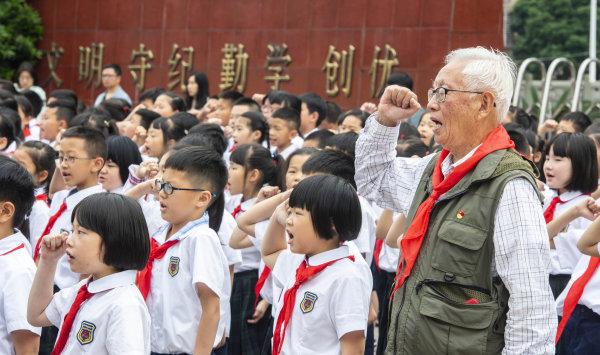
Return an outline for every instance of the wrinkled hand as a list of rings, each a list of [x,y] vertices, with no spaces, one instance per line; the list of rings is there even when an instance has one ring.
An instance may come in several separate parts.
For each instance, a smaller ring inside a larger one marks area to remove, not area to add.
[[[370,114],[374,113],[377,109],[377,105],[371,102],[364,102],[359,109]]]
[[[417,98],[416,94],[411,91],[407,88],[396,85],[393,85],[386,88],[381,98],[378,108],[379,115],[378,120],[381,124],[392,127],[396,126],[400,123],[407,120],[421,108]]]

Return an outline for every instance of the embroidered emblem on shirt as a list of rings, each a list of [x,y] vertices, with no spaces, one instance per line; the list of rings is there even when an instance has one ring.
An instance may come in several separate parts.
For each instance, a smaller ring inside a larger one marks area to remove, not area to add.
[[[96,327],[93,323],[85,321],[84,320],[81,324],[79,331],[77,333],[77,339],[81,345],[85,345],[90,343],[93,341],[94,337],[94,331]]]
[[[310,291],[306,291],[304,294],[302,301],[300,303],[300,308],[303,313],[307,313],[311,312],[314,308],[314,306],[318,298],[318,296]]]
[[[463,210],[459,210],[457,213],[456,218],[459,219],[463,219],[465,215],[465,212]]]
[[[169,263],[168,270],[169,274],[173,277],[176,276],[179,270],[179,266],[180,258],[178,257],[172,256]]]

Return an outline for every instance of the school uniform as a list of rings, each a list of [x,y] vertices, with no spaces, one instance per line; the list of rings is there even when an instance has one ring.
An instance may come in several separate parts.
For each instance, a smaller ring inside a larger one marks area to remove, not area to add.
[[[357,238],[353,241],[363,255],[369,266],[370,266],[372,262],[376,236],[376,220],[377,218],[373,209],[368,201],[362,197],[359,196],[359,200],[361,208],[361,216],[362,218],[361,227]]]
[[[555,299],[562,292],[569,280],[575,266],[582,255],[577,246],[577,242],[583,233],[592,222],[584,217],[579,217],[571,222],[567,227],[553,238],[555,249],[550,249],[550,258],[551,262],[550,273],[550,283]],[[544,194],[544,211],[548,211],[548,208],[554,208],[553,218],[556,218],[571,208],[578,205],[588,197],[578,191],[569,191],[559,195],[553,190],[547,190]],[[552,201],[557,197],[561,200],[552,207]]]
[[[255,289],[258,281],[261,258],[260,250],[253,246],[241,249],[242,262],[234,266],[234,277],[231,298],[231,328],[228,349],[229,354],[259,354],[269,325],[268,317],[264,317],[256,324],[248,324],[246,320],[251,318],[254,312],[255,296]],[[239,203],[231,212],[234,217],[248,210],[257,200],[253,198]],[[237,199],[237,196],[233,196],[232,199]]]
[[[14,234],[0,240],[0,354],[14,354],[14,349],[10,335],[11,332],[22,330],[26,330],[38,335],[41,335],[41,328],[31,326],[27,320],[27,306],[29,294],[36,270],[35,265],[31,257],[31,248],[28,241],[20,231],[16,230]]]
[[[34,191],[35,196],[35,200],[28,218],[29,220],[29,240],[31,245],[31,249],[35,248],[36,244],[48,222],[50,215],[50,207],[48,203],[48,198],[44,188],[39,188]]]
[[[71,215],[76,205],[85,198],[94,194],[104,192],[102,185],[97,185],[81,190],[72,189],[60,191],[54,194],[50,210],[50,217],[58,216],[53,225],[47,234],[58,234],[63,230],[72,231]],[[59,259],[54,282],[61,289],[76,285],[79,281],[80,275],[71,271],[66,254]],[[36,244],[37,249],[40,243]],[[48,224],[44,227],[48,228]]]
[[[372,283],[371,273],[367,264],[361,257],[354,257],[354,262],[349,258],[352,254],[348,245],[343,245],[338,248],[321,253],[308,258],[302,255],[284,251],[280,254],[273,269],[274,281],[287,290],[292,288],[296,282],[296,274],[303,263],[310,267],[332,262],[333,263],[301,284],[297,290],[291,318],[283,336],[282,345],[280,354],[341,354],[340,338],[349,332],[358,331],[366,332]],[[278,302],[277,324],[284,302],[285,294]],[[277,336],[277,328],[275,328],[274,340]],[[274,341],[274,350],[277,345]]]
[[[4,150],[0,150],[0,152],[1,154],[6,156],[11,157],[14,152],[18,147],[18,145],[17,141],[13,141],[12,143],[7,146]]]
[[[39,123],[37,119],[34,118],[30,120],[28,124],[23,130],[25,141],[41,140],[40,139],[40,135],[41,129]]]
[[[217,235],[208,225],[208,213],[199,219],[188,223],[178,232],[166,239],[171,224],[167,224],[152,238],[159,246],[171,241],[179,241],[169,247],[163,257],[153,260],[150,291],[146,300],[152,321],[151,334],[151,344],[152,352],[164,354],[173,353],[193,353],[199,324],[202,314],[202,307],[197,292],[197,283],[203,283],[220,298],[220,317],[214,342],[214,346],[218,345],[227,329],[230,310],[229,305],[229,297],[231,289],[228,264]]]
[[[600,333],[600,271],[596,269],[587,282],[579,299],[575,308],[567,322],[556,348],[557,354],[598,354],[599,350],[597,338]],[[598,259],[585,255],[580,258],[573,271],[572,277],[565,289],[559,296],[556,302],[557,312],[560,316],[564,316],[565,299],[576,281],[584,274],[590,265],[591,260]],[[600,252],[600,243],[598,246]]]
[[[85,279],[73,286],[66,288],[55,294],[51,302],[45,310],[45,314],[52,324],[60,328],[64,325],[66,315],[71,308],[81,288],[87,284],[87,290],[92,296],[82,303],[73,322],[62,354],[136,354],[148,354],[150,350],[150,317],[144,301],[135,283],[136,270],[127,270],[106,276],[97,280]]]
[[[302,148],[304,140],[301,137],[297,136],[293,138],[289,146],[282,150],[283,151],[278,151],[278,148],[274,147],[272,147],[272,154],[278,154],[282,156],[286,161],[290,155],[297,150]]]
[[[220,240],[220,244],[228,262],[228,266],[233,266],[238,265],[242,263],[242,255],[240,250],[233,249],[229,246],[229,242],[232,234],[234,230],[237,226],[236,222],[232,215],[227,211],[223,211],[223,215],[221,223],[218,230],[217,234]]]

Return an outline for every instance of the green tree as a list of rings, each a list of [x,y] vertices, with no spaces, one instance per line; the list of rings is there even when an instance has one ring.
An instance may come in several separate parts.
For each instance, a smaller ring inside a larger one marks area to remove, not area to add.
[[[515,5],[510,16],[511,24],[511,31],[513,40],[512,51],[513,56],[517,61],[530,57],[535,57],[552,59],[563,56],[573,59],[577,62],[588,56],[589,20],[590,0],[518,0]]]
[[[29,61],[34,63],[42,56],[42,52],[36,46],[38,41],[42,38],[43,28],[39,14],[23,0],[0,0],[0,78],[2,78],[10,80],[19,64],[24,61]]]

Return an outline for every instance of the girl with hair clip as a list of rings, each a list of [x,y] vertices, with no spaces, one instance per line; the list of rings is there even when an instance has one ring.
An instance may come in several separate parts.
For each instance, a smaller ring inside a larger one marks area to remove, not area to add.
[[[31,175],[36,186],[35,195],[36,200],[28,217],[29,229],[29,239],[33,249],[34,248],[44,229],[50,217],[50,211],[48,195],[48,190],[50,182],[56,168],[57,152],[49,145],[40,141],[29,141],[22,144],[13,154],[13,159],[26,169]]]
[[[260,251],[252,244],[241,249],[242,263],[234,267],[234,277],[231,300],[232,318],[229,345],[230,353],[259,354],[268,326],[268,319],[263,318],[255,324],[247,323],[247,320],[253,318],[255,301],[255,288],[258,281],[258,270],[260,266]],[[235,218],[255,204],[260,190],[265,185],[280,187],[280,165],[283,160],[279,155],[273,157],[268,149],[258,144],[245,144],[240,146],[230,155],[229,176],[229,191],[232,196],[226,204],[226,208]]]
[[[261,189],[257,198],[257,203],[245,212],[240,214],[237,219],[238,227],[234,231],[231,237],[230,244],[232,248],[239,249],[253,246],[260,250],[262,243],[270,218],[279,204],[288,198],[291,191],[302,179],[302,164],[319,151],[314,148],[302,148],[292,153],[284,165],[284,188],[286,192],[280,193],[279,187],[271,186],[266,186]],[[268,308],[279,296],[282,290],[274,284],[270,274],[271,270],[261,260],[259,271],[259,278],[254,290],[255,296],[255,308],[252,317],[246,320],[249,324],[254,324],[261,320],[268,312]],[[263,352],[270,349],[272,334],[272,317],[268,317],[270,325],[263,344]],[[274,315],[275,307],[271,307],[270,316]]]
[[[251,144],[255,143],[260,144],[270,149],[269,140],[269,128],[265,117],[259,112],[249,111],[242,114],[235,122],[232,135],[234,142],[234,147],[244,144]]]
[[[598,168],[596,158],[596,148],[594,142],[588,137],[580,133],[561,133],[553,138],[547,145],[546,157],[543,167],[547,188],[545,192],[544,211],[551,248],[550,254],[551,260],[550,283],[555,299],[562,292],[569,281],[574,268],[582,255],[577,248],[577,242],[585,230],[590,224],[592,218],[586,207],[588,202],[594,200],[589,195],[596,190],[598,183]]]
[[[161,117],[154,120],[148,129],[147,134],[143,148],[143,152],[146,156],[158,159],[159,160],[168,149],[174,146],[177,141],[184,137],[187,133],[184,127],[172,120],[164,117]]]

